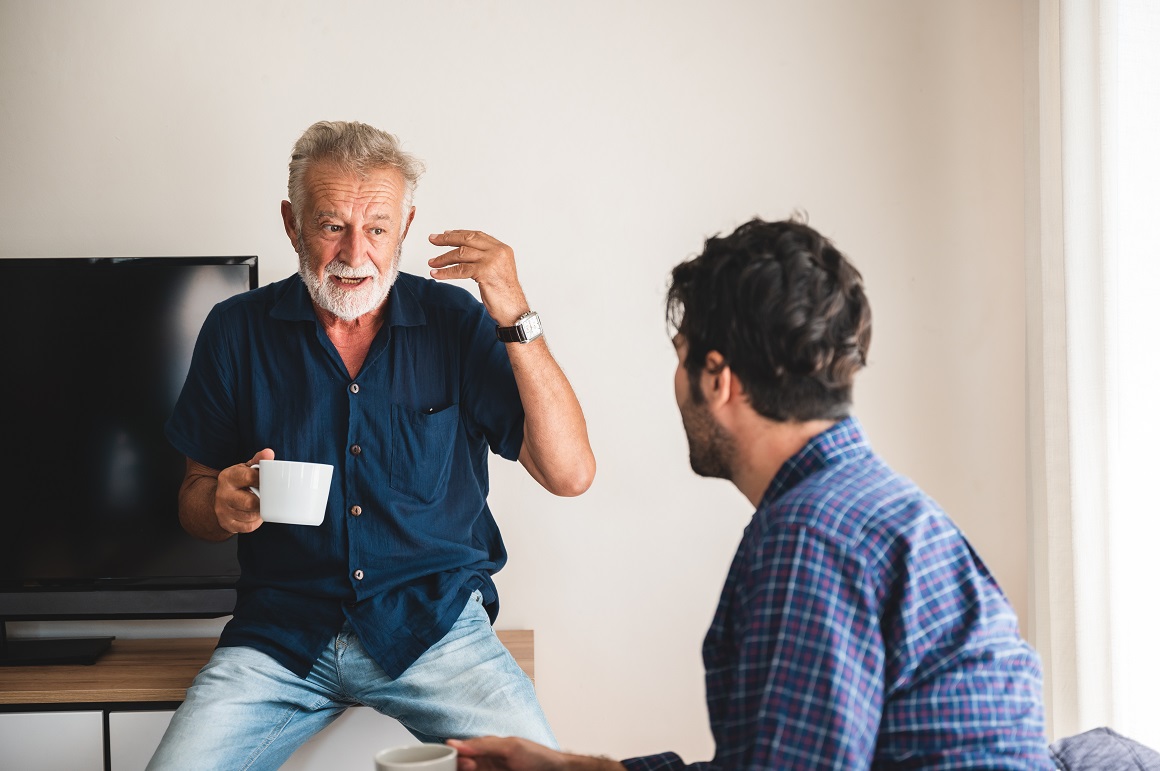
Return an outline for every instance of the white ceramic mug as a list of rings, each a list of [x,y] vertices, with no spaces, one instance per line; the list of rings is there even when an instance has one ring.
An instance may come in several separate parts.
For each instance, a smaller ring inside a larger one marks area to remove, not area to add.
[[[457,763],[457,749],[443,744],[419,744],[383,749],[375,755],[375,771],[456,771]]]
[[[261,499],[260,514],[263,522],[318,526],[323,522],[333,471],[333,465],[281,460],[261,460],[255,467],[259,469],[259,488],[249,488]]]

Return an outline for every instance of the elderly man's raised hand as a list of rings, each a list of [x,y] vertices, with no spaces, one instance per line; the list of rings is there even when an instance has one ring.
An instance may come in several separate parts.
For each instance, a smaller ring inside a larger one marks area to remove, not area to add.
[[[442,233],[429,235],[431,244],[452,249],[429,260],[432,277],[439,280],[458,279],[473,279],[480,287],[480,297],[489,314],[502,326],[510,325],[530,309],[517,277],[514,253],[511,247],[483,232],[472,230],[449,230]]]

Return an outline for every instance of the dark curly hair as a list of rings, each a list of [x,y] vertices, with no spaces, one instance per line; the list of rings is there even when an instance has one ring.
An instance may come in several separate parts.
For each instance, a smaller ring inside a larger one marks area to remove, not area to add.
[[[718,351],[739,379],[756,412],[778,422],[795,422],[816,419],[839,419],[849,414],[854,374],[866,365],[871,333],[871,314],[860,274],[827,239],[798,219],[771,223],[757,218],[740,226],[731,235],[708,238],[702,254],[674,267],[667,300],[668,322],[688,347],[685,362],[694,399],[703,399],[698,380],[710,351]]]

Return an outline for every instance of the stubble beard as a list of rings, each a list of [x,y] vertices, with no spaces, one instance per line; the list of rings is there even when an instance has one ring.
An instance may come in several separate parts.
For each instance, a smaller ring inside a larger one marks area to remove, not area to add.
[[[387,274],[382,274],[374,264],[368,261],[360,270],[334,260],[325,268],[326,277],[320,278],[311,266],[312,261],[304,239],[299,239],[297,250],[299,261],[299,273],[314,303],[324,310],[345,321],[351,321],[379,309],[387,299],[398,276],[401,257],[402,241],[398,244]],[[330,276],[345,278],[370,278],[370,283],[355,289],[345,289],[326,279]]]
[[[709,478],[732,479],[732,464],[736,454],[736,446],[734,440],[713,418],[703,404],[692,398],[690,404],[680,409],[689,447],[689,462],[694,473]]]

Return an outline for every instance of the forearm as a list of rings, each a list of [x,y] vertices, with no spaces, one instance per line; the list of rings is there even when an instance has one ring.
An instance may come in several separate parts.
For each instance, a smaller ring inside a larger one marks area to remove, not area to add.
[[[627,771],[626,767],[621,763],[606,757],[602,757],[568,754],[564,755],[558,771]]]
[[[607,758],[563,753],[521,738],[487,736],[466,740],[450,739],[447,743],[458,750],[458,771],[627,771],[626,767],[620,763]]]
[[[595,462],[589,442],[583,413],[571,386],[542,338],[526,344],[508,343],[507,349],[525,414],[524,440],[519,459],[535,479],[548,490],[558,495],[577,496],[589,488],[595,473]],[[450,230],[428,237],[433,244],[453,248],[428,261],[435,279],[471,279],[477,282],[483,307],[499,326],[510,326],[531,309],[516,274],[513,250],[509,246],[480,231]]]
[[[548,490],[558,495],[575,496],[587,490],[595,476],[595,461],[589,440],[585,418],[573,388],[549,350],[543,337],[527,344],[510,343],[507,348],[525,416],[523,449],[520,458],[531,474]]]
[[[216,473],[206,473],[207,469],[203,471],[192,471],[187,466],[187,473],[180,490],[178,498],[178,512],[181,525],[190,535],[203,540],[217,542],[227,540],[232,534],[221,527],[215,509],[218,480]]]

